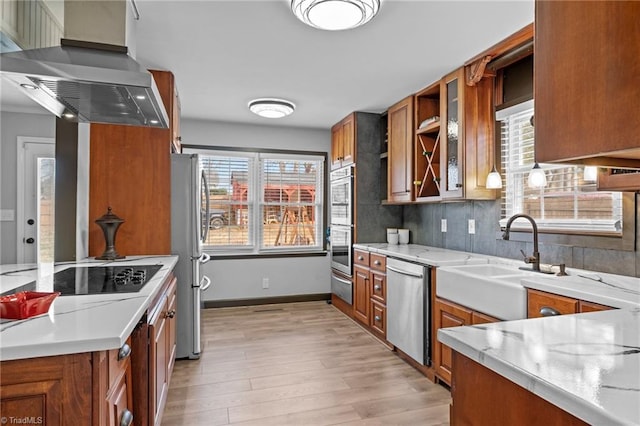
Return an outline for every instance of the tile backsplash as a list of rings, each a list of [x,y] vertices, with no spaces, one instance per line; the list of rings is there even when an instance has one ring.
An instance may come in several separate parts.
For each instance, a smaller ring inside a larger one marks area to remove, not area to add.
[[[454,203],[442,203],[405,205],[403,211],[403,227],[411,229],[411,243],[517,259],[521,258],[520,249],[530,255],[533,245],[531,241],[506,241],[501,239],[499,223],[500,213],[500,200],[493,201],[473,201]],[[640,252],[615,250],[540,243],[541,262],[546,263],[564,263],[570,267],[629,276],[640,277]],[[636,196],[636,241],[640,235],[640,214],[638,210],[638,194]],[[468,219],[475,219],[475,234],[469,234],[467,227]],[[441,232],[441,219],[447,219],[447,233]]]

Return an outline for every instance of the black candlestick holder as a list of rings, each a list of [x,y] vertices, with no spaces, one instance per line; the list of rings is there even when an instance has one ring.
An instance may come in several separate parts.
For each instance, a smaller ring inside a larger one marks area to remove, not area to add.
[[[115,241],[117,230],[124,221],[116,215],[112,213],[112,208],[108,207],[108,212],[94,222],[99,225],[103,232],[106,244],[106,248],[102,255],[95,258],[99,260],[112,260],[126,258],[123,256],[119,255],[115,249]]]

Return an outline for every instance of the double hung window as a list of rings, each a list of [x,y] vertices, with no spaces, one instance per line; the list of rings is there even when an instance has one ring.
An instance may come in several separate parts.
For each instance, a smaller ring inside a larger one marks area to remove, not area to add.
[[[527,183],[528,175],[535,163],[534,156],[533,100],[495,113],[500,124],[501,138],[501,162],[506,182],[503,186],[502,201],[502,216],[501,225],[505,226],[507,218],[518,213],[528,214],[534,218],[541,229],[553,232],[561,232],[591,234],[622,234],[623,197],[621,192],[597,191],[596,179],[590,168],[582,166],[555,164],[539,164],[546,176],[547,186],[539,188],[530,188]]]
[[[185,149],[185,152],[197,152],[200,156],[200,162],[207,175],[210,189],[210,231],[205,249],[223,254],[266,254],[296,252],[311,252],[324,250],[323,229],[324,207],[325,155],[321,153],[298,153],[274,151],[245,151],[231,150]]]

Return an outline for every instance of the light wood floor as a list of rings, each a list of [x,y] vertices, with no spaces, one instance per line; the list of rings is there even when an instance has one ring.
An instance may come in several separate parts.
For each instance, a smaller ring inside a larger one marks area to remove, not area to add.
[[[199,361],[176,361],[162,426],[242,424],[247,425],[448,425],[450,396],[447,390],[431,382],[332,306],[321,301],[237,308],[209,309],[203,311],[203,354]]]

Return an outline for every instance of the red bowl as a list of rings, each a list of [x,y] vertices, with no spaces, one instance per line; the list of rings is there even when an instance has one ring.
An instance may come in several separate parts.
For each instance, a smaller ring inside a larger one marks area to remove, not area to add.
[[[0,318],[11,319],[23,319],[47,313],[51,304],[56,297],[60,295],[60,292],[42,292],[24,291],[14,294],[0,297]]]

